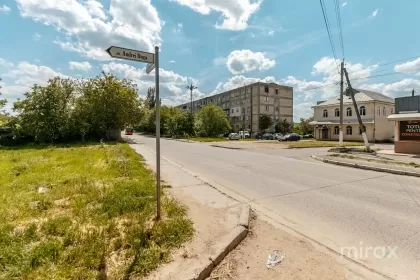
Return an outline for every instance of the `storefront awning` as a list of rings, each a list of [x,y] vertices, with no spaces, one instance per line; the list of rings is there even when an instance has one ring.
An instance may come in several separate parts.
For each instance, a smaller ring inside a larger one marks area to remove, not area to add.
[[[388,120],[392,121],[396,120],[397,121],[403,121],[416,120],[420,120],[420,113],[411,113],[407,114],[394,114],[387,117],[388,119]]]

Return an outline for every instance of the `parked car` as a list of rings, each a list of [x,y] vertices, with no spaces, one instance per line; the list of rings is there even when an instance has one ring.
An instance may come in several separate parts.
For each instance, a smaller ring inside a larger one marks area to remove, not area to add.
[[[262,140],[274,140],[274,138],[273,134],[269,133],[266,133],[262,135]]]
[[[254,134],[254,138],[257,139],[262,139],[262,136],[265,134],[262,132],[257,132]]]
[[[229,140],[240,140],[241,137],[240,136],[238,133],[230,133],[229,136]]]
[[[248,131],[239,131],[239,134],[241,138],[250,138],[250,135]]]
[[[293,134],[288,134],[284,136],[277,140],[282,141],[299,141],[301,139],[300,135],[299,135],[295,133],[291,133]]]
[[[304,137],[302,138],[309,139],[313,138],[315,137],[311,134],[307,134],[302,136]]]
[[[277,140],[284,135],[280,134],[282,133],[275,133],[274,135],[273,133],[274,139],[275,140]]]
[[[125,131],[125,135],[133,135],[133,128],[126,128]]]

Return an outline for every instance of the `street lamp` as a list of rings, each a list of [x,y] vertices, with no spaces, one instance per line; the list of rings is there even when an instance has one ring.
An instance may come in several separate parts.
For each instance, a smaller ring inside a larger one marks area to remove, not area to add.
[[[194,89],[198,89],[198,87],[194,86],[193,87],[192,81],[190,86],[186,86],[186,88],[190,90],[191,98],[191,109],[190,107],[191,111],[191,115],[192,114],[193,106],[193,99],[192,94]]]

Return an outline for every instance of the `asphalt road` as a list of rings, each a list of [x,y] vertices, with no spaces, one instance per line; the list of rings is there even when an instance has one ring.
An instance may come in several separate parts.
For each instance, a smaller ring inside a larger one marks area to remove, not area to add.
[[[420,279],[420,178],[400,176],[342,167],[307,160],[303,155],[295,156],[300,151],[280,150],[269,152],[258,152],[250,150],[236,150],[214,147],[204,144],[161,139],[162,156],[180,164],[194,172],[240,194],[249,200],[276,214],[280,222],[334,250],[344,254],[369,268],[395,279]],[[134,140],[150,149],[155,150],[155,138],[133,135]],[[299,153],[308,153],[308,149]]]

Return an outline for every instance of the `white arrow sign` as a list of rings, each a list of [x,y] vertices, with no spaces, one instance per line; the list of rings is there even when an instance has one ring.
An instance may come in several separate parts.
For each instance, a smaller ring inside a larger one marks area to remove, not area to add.
[[[136,61],[150,63],[154,63],[155,61],[155,55],[152,53],[145,52],[134,50],[119,47],[113,46],[112,46],[106,50],[109,54],[111,57],[123,59]]]
[[[148,65],[147,63],[146,69],[146,73],[149,74],[152,70],[153,72],[154,67],[155,69],[155,64],[153,63],[149,63]]]

